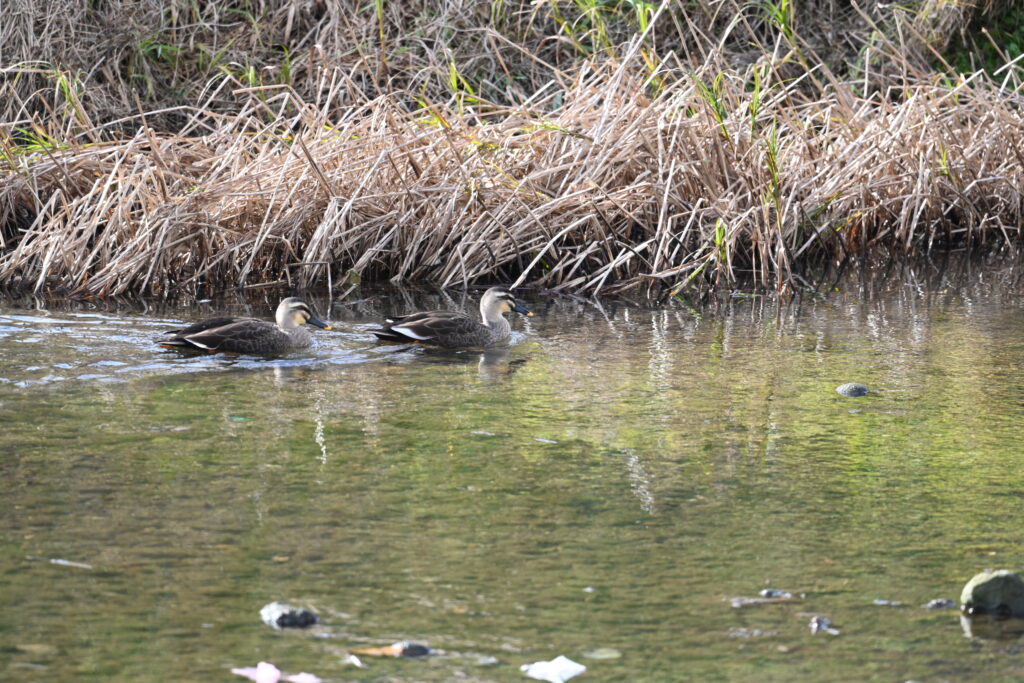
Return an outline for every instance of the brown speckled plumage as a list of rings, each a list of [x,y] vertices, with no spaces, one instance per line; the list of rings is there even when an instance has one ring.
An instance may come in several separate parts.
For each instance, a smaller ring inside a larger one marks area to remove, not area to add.
[[[403,316],[388,319],[387,324],[373,333],[383,341],[406,343],[421,342],[449,348],[488,346],[505,341],[511,333],[511,327],[503,314],[513,311],[529,316],[533,314],[516,302],[510,291],[504,287],[495,287],[487,290],[481,299],[480,310],[483,323],[462,312],[444,311],[418,312]]]
[[[159,340],[160,345],[169,348],[210,352],[222,352],[257,355],[276,354],[311,344],[312,336],[302,323],[306,323],[325,329],[331,329],[330,325],[318,319],[310,305],[298,298],[290,297],[280,303],[276,312],[276,323],[252,318],[216,317],[198,322],[181,329],[169,332],[170,338]]]

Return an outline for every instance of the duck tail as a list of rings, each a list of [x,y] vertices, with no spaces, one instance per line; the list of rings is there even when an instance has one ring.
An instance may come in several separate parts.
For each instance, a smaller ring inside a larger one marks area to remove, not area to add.
[[[410,343],[416,341],[416,340],[387,328],[381,328],[383,329],[373,331],[373,332],[379,340],[384,341],[402,343]]]

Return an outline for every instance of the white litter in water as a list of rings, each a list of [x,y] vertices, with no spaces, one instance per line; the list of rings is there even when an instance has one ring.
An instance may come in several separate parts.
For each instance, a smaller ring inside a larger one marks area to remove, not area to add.
[[[357,656],[350,653],[347,653],[343,660],[344,663],[363,669],[368,668],[368,666],[360,660]]]
[[[571,660],[561,655],[550,661],[541,661],[523,665],[519,668],[527,677],[537,680],[546,681],[550,683],[562,683],[586,671],[587,667]]]
[[[58,558],[50,559],[50,563],[55,565],[85,569],[93,569],[92,565]]]

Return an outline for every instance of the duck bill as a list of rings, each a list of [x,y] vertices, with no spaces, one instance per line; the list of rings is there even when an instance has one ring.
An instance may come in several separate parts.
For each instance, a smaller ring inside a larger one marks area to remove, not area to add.
[[[516,304],[512,309],[516,312],[522,314],[528,317],[532,317],[534,314],[520,304]]]
[[[331,330],[333,329],[331,325],[321,320],[314,316],[310,316],[307,321],[308,324],[313,325],[321,329],[327,330]]]

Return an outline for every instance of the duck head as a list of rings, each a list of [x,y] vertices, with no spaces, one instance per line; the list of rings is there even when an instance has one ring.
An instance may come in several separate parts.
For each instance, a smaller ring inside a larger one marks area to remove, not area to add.
[[[491,320],[510,312],[516,312],[529,317],[533,315],[530,311],[516,301],[515,297],[507,287],[492,287],[486,291],[481,299],[480,307],[483,320]]]
[[[284,329],[296,328],[304,324],[309,324],[325,330],[332,330],[331,325],[319,319],[310,304],[297,297],[290,297],[281,301],[276,312],[276,320],[278,325]]]

